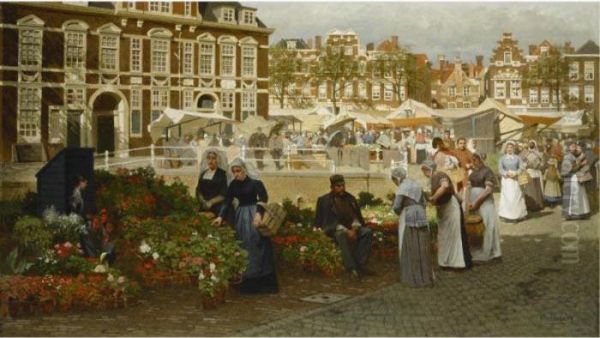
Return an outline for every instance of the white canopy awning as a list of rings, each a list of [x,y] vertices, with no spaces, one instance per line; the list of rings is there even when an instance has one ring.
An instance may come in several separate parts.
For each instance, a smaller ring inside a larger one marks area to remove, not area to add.
[[[328,120],[324,123],[324,129],[334,129],[337,127],[341,127],[345,125],[346,123],[353,122],[356,118],[352,116],[348,113],[341,113],[336,116],[333,116]]]
[[[155,142],[163,135],[165,128],[170,128],[180,126],[182,134],[195,133],[200,129],[219,123],[226,123],[233,124],[238,122],[217,113],[201,113],[170,108],[166,108],[161,115],[147,126],[147,130],[150,132],[153,142]]]
[[[261,116],[252,115],[247,118],[241,123],[236,126],[236,133],[244,135],[247,138],[257,131],[260,126],[264,134],[269,135],[270,131],[277,123],[276,121],[272,120],[267,120]]]

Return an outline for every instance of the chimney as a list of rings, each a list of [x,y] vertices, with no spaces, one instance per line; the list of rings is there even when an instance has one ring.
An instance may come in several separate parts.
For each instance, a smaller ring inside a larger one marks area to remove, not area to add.
[[[508,40],[512,39],[512,33],[508,32],[504,32],[506,33],[503,33],[503,40],[507,40],[508,38]]]
[[[477,55],[476,58],[476,63],[478,67],[483,67],[483,62],[484,56],[482,55]]]
[[[530,45],[528,46],[529,54],[530,55],[534,55],[535,49],[538,47],[535,45]]]
[[[372,51],[376,48],[374,48],[374,43],[371,42],[367,44],[366,47],[367,52]]]
[[[397,48],[399,47],[398,41],[398,37],[397,35],[393,35],[392,37],[391,35],[391,41],[394,47]]]
[[[308,38],[306,41],[306,43],[309,49],[313,49],[313,40],[312,38]]]
[[[440,69],[440,70],[444,70],[446,63],[445,56],[443,55],[438,55],[438,61]]]
[[[459,65],[461,64],[461,58],[459,57],[455,57],[454,60],[454,64]]]
[[[322,37],[320,35],[316,35],[318,36],[315,36],[314,48],[318,50],[320,50],[322,46],[321,45],[322,41]]]

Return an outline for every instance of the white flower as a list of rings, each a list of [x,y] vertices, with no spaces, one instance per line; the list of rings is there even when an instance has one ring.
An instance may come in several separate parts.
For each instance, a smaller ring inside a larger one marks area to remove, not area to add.
[[[211,278],[211,280],[215,281],[213,282],[217,282],[220,280],[215,276],[217,275],[212,275]]]
[[[115,279],[113,275],[112,274],[108,274],[107,281],[112,283],[112,281],[113,283]]]
[[[151,251],[151,247],[144,241],[142,241],[141,246],[140,244],[139,249],[140,253],[145,254]]]
[[[71,248],[72,246],[73,245],[69,242],[65,242],[64,245],[65,248]]]
[[[213,237],[210,233],[209,235],[208,233],[207,238],[212,239]]]
[[[125,283],[126,279],[124,276],[119,276],[117,280],[118,283],[121,284]]]
[[[302,223],[297,223],[297,227],[302,227],[303,226]]]
[[[234,255],[234,256],[238,257],[240,254],[239,250],[238,252],[237,250]]]
[[[94,268],[94,272],[97,273],[106,273],[107,271],[106,267],[103,265],[98,265]]]
[[[379,240],[380,242],[384,239],[380,237]]]
[[[313,232],[317,232],[318,230],[318,228],[314,227],[313,228]]]
[[[204,280],[205,278],[205,276],[202,271],[201,271],[198,278],[200,279],[198,280]]]
[[[198,232],[197,231],[193,231],[192,234],[192,236],[197,236],[198,234]]]
[[[51,262],[50,261],[50,259],[49,258],[45,258],[44,262],[47,263]]]
[[[215,263],[213,263],[211,262],[209,266],[211,272],[215,271],[216,267]]]
[[[301,246],[300,248],[300,252],[305,252],[307,249],[307,247],[305,246]]]
[[[158,253],[156,252],[155,251],[152,255],[152,256],[154,260],[158,260],[159,256],[160,257]]]

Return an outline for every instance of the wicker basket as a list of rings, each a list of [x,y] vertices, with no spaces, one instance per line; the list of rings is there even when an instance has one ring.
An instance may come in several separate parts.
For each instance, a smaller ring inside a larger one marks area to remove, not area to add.
[[[530,180],[530,175],[526,172],[524,172],[518,175],[518,181],[519,185],[526,185],[528,184]]]
[[[480,247],[483,243],[483,237],[485,226],[482,219],[480,215],[476,214],[468,214],[465,218],[465,228],[467,235],[469,246],[475,248]]]

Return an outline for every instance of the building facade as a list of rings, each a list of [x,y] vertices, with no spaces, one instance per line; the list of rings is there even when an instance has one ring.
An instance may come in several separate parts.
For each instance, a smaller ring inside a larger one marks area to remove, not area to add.
[[[149,2],[46,3],[0,3],[0,67],[0,101],[2,105],[0,149],[2,162],[14,160],[15,148],[21,145],[43,148],[42,154],[51,148],[87,146],[96,148],[98,152],[129,149],[146,146],[152,143],[147,127],[167,107],[225,115],[240,120],[252,114],[264,115],[268,114],[268,53],[269,35],[274,31],[266,26],[256,17],[256,9],[232,2],[214,3],[190,2]]]
[[[522,84],[523,76],[527,66],[522,50],[519,48],[517,40],[513,39],[512,33],[503,33],[502,39],[497,42],[497,48],[493,50],[493,54],[490,60],[490,64],[486,76],[486,96],[492,98],[514,110],[521,110],[526,109],[527,103],[527,99],[523,94],[523,88]]]
[[[337,84],[336,99],[337,105],[343,109],[372,109],[387,110],[397,107],[408,97],[425,97],[425,103],[430,104],[430,93],[429,64],[425,54],[409,54],[415,61],[416,66],[425,78],[423,88],[411,88],[403,84],[397,83],[399,90],[395,90],[393,74],[387,71],[378,59],[378,55],[395,50],[399,48],[397,36],[393,36],[376,46],[372,43],[367,44],[365,48],[361,48],[359,35],[351,30],[344,31],[335,29],[330,31],[324,40],[320,35],[306,41],[299,39],[283,39],[273,46],[293,50],[296,54],[297,66],[295,76],[295,80],[288,88],[283,106],[291,108],[305,108],[317,105],[328,106],[332,105],[333,85],[331,81],[318,81],[311,75],[311,68],[317,61],[326,48],[338,50],[346,57],[351,59],[357,64],[357,69],[352,79]],[[276,95],[271,95],[271,104],[279,107],[279,101]]]
[[[432,70],[432,80],[431,84],[432,90],[432,107],[437,109],[468,108],[474,108],[478,106],[483,93],[482,89],[484,70],[482,56],[477,56],[477,64],[464,63],[459,59],[455,59],[453,64],[449,64],[444,56],[438,56],[438,62],[440,68]]]
[[[600,49],[596,42],[588,41],[574,52],[564,56],[569,66],[568,82],[565,89],[568,94],[568,101],[567,105],[572,109],[583,109],[593,114],[596,125],[594,129],[598,130],[598,125],[600,110]]]

